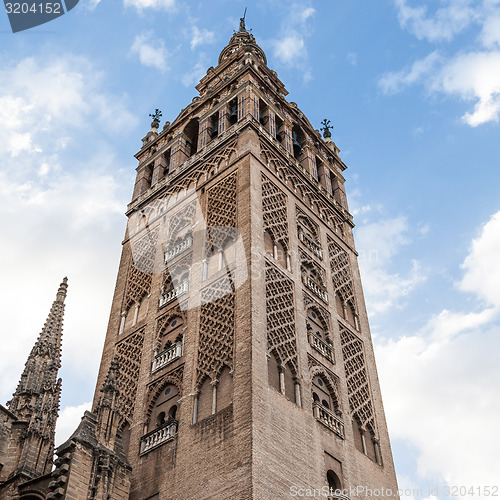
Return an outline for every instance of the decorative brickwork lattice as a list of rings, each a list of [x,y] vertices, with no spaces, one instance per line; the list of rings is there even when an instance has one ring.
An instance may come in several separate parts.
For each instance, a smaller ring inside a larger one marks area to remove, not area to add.
[[[289,250],[288,224],[287,213],[287,196],[273,183],[269,180],[266,176],[262,175],[262,202],[263,212],[264,230],[268,232],[276,243],[280,243],[285,250]]]
[[[370,390],[362,341],[341,324],[339,324],[343,356],[345,368],[349,402],[351,416],[357,417],[364,428],[370,428],[376,435],[375,421],[374,417],[372,400]]]
[[[201,306],[200,335],[198,351],[198,361],[197,382],[200,387],[206,376],[215,381],[226,365],[231,371],[233,367],[235,304],[234,286],[229,276],[224,276],[203,289],[201,293]]]
[[[233,241],[236,237],[236,223],[237,219],[236,208],[236,186],[237,180],[236,173],[232,173],[207,191],[207,210],[206,221],[209,241],[207,241],[207,253],[223,249],[228,242]]]
[[[348,253],[344,250],[330,238],[328,238],[328,248],[330,260],[330,264],[335,292],[345,304],[350,304],[354,311],[356,311],[356,307],[354,295],[354,291]]]
[[[144,338],[144,329],[129,336],[116,345],[116,355],[119,369],[117,379],[119,391],[119,400],[121,413],[128,419],[132,418],[135,403],[135,399],[137,388],[137,383],[139,376],[143,342]]]
[[[193,225],[196,213],[196,208],[197,202],[193,201],[181,210],[176,213],[170,217],[169,221],[168,230],[168,241],[173,241],[179,231],[183,228],[188,225]]]
[[[289,279],[272,265],[266,261],[265,267],[266,287],[266,307],[268,351],[274,353],[282,366],[284,366],[289,363],[297,375],[298,371],[297,347],[295,323],[293,282]]]
[[[229,166],[231,158],[237,154],[236,145],[236,140],[226,146],[223,150],[210,157],[197,169],[188,174],[179,181],[169,187],[161,199],[165,204],[165,200],[171,197],[175,197],[180,193],[189,189],[196,188],[199,183],[207,180],[212,176],[218,173],[223,169]]]
[[[151,230],[144,236],[131,244],[132,250],[132,260],[128,274],[124,309],[127,310],[132,304],[140,302],[142,298],[150,293],[151,284],[155,261],[157,239],[158,237],[158,227]]]
[[[317,210],[321,218],[325,220],[335,231],[344,236],[344,219],[331,205],[332,202],[324,200],[320,195],[317,188],[308,183],[296,170],[295,165],[290,165],[269,149],[261,141],[261,155],[268,168],[276,172],[276,175],[285,181],[303,201],[309,204],[313,209]]]

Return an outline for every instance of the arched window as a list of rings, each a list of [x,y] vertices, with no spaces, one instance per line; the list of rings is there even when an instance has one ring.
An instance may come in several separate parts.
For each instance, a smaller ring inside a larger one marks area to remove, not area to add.
[[[184,133],[186,137],[187,144],[187,150],[188,156],[191,156],[197,152],[198,146],[199,123],[197,119],[192,119],[186,126],[184,129]]]
[[[306,318],[307,331],[311,333],[323,341],[331,344],[331,340],[328,333],[328,327],[316,308],[310,307],[307,312],[307,320]]]
[[[328,410],[331,410],[333,406],[332,401],[332,396],[329,391],[326,380],[322,376],[316,375],[313,379],[313,401],[316,401]]]
[[[292,139],[293,155],[297,160],[302,154],[305,143],[305,138],[304,134],[301,129],[298,125],[294,125],[292,131]]]
[[[174,345],[177,341],[182,340],[182,332],[184,324],[183,318],[179,316],[175,316],[169,319],[167,326],[163,330],[161,334],[161,351],[165,350]]]
[[[327,475],[327,480],[330,492],[330,494],[335,494],[335,492],[340,492],[342,489],[342,485],[339,476],[332,470],[328,470]]]
[[[176,419],[179,405],[179,392],[176,386],[169,384],[164,387],[158,395],[155,402],[153,403],[153,407],[151,412],[149,429],[150,431],[157,427],[165,424],[174,419]]]

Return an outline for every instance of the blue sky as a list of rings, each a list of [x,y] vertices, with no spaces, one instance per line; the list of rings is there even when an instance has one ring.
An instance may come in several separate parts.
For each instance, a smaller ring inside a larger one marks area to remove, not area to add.
[[[500,0],[394,0],[306,1],[252,1],[246,22],[290,93],[288,99],[295,102],[317,128],[324,117],[334,123],[333,138],[346,165],[348,200],[356,221],[356,240],[400,487],[422,490],[423,495],[407,494],[402,498],[448,498],[444,485],[478,487],[498,485],[499,460],[497,424],[500,413],[500,260],[500,141]],[[5,13],[0,16],[0,201],[2,257],[0,262],[3,360],[0,369],[0,401],[5,402],[14,390],[28,352],[45,319],[62,276],[70,276],[63,350],[63,397],[59,436],[69,433],[92,395],[114,286],[125,222],[124,211],[132,192],[136,163],[133,157],[149,127],[149,113],[160,107],[166,120],[172,121],[197,93],[194,87],[227,43],[246,5],[244,1],[122,0],[82,0],[73,11],[48,24],[13,36]],[[442,486],[438,497],[429,495],[428,487]]]

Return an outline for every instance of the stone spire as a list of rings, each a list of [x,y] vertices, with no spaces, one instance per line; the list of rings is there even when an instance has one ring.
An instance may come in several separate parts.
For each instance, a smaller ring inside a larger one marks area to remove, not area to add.
[[[17,472],[22,472],[32,477],[47,473],[51,469],[54,444],[56,422],[58,414],[62,380],[58,378],[58,371],[61,365],[61,348],[64,308],[64,301],[67,294],[68,281],[65,277],[60,285],[45,324],[29,356],[19,383],[11,401],[7,405],[9,409],[25,427],[22,437],[22,446],[18,461]]]

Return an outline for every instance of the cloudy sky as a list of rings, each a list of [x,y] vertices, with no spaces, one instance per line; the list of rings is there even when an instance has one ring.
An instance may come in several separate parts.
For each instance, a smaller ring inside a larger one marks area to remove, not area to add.
[[[405,499],[451,498],[445,486],[464,487],[461,498],[471,498],[470,489],[496,485],[499,481],[500,351],[500,0],[378,0],[322,1],[256,0],[249,7],[247,22],[290,95],[317,128],[324,117],[334,124],[333,136],[349,169],[346,173],[350,207],[357,223],[356,237],[397,472],[401,488],[408,489]],[[196,94],[194,87],[231,37],[246,4],[239,0],[185,1],[181,0],[82,0],[73,11],[46,25],[13,35],[5,13],[0,16],[0,206],[1,227],[0,294],[2,358],[0,369],[0,401],[5,403],[13,392],[31,347],[42,326],[61,279],[68,274],[69,282],[63,351],[63,394],[58,441],[68,436],[91,399],[111,301],[125,223],[124,211],[132,192],[136,163],[133,157],[150,125],[148,114],[158,107],[171,122]],[[428,493],[438,487],[438,497]]]

